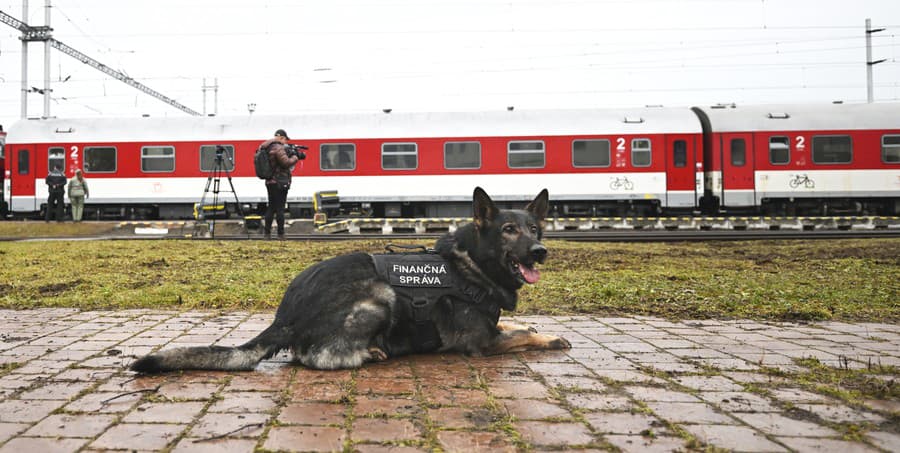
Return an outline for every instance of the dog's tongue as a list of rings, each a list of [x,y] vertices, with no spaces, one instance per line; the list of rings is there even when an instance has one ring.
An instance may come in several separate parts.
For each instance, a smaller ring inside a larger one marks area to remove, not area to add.
[[[532,284],[536,283],[540,278],[540,272],[536,269],[532,267],[527,267],[526,265],[519,263],[519,270],[524,277],[527,283]]]

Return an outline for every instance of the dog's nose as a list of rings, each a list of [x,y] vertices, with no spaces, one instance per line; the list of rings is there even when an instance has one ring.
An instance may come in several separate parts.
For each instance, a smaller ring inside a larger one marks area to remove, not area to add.
[[[546,257],[548,252],[545,246],[539,243],[533,245],[530,249],[530,253],[533,258],[539,262],[543,262]]]

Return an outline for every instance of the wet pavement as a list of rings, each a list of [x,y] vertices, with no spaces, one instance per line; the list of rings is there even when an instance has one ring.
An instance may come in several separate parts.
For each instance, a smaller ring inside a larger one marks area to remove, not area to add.
[[[802,386],[792,377],[809,370],[794,359],[811,358],[834,368],[860,370],[887,388],[897,385],[896,374],[878,374],[886,367],[900,367],[900,329],[894,324],[824,322],[803,325],[711,320],[674,322],[648,317],[518,317],[511,320],[566,337],[574,347],[569,351],[523,353],[484,358],[433,354],[394,359],[352,371],[317,371],[290,364],[285,354],[263,363],[255,373],[191,372],[141,378],[125,369],[135,357],[162,347],[217,344],[237,345],[251,338],[269,324],[273,314],[151,311],[81,311],[66,309],[39,309],[23,311],[0,310],[0,452],[103,451],[346,451],[377,452],[456,451],[656,451],[720,449],[751,452],[900,451],[900,401],[895,399],[842,401],[835,395]]]

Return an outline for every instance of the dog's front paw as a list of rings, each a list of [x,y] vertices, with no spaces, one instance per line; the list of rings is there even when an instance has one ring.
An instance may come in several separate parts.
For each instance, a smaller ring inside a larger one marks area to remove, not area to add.
[[[561,337],[555,337],[548,342],[548,349],[571,349],[571,343],[567,340]]]

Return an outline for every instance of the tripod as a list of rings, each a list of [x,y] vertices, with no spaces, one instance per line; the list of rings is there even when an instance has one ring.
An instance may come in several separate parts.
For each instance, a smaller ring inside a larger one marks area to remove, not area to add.
[[[234,188],[230,171],[225,164],[226,157],[231,162],[233,162],[233,158],[226,156],[226,149],[220,145],[216,145],[215,163],[214,168],[210,170],[204,191],[199,203],[197,216],[199,220],[205,220],[206,215],[205,210],[205,201],[208,193],[212,192],[212,201],[213,215],[209,230],[211,237],[215,238],[215,225],[219,203],[219,195],[222,175],[224,174],[230,187],[230,191],[233,195],[237,209],[239,215],[243,216],[242,209],[236,192]],[[227,216],[227,211],[223,204],[223,211]]]

